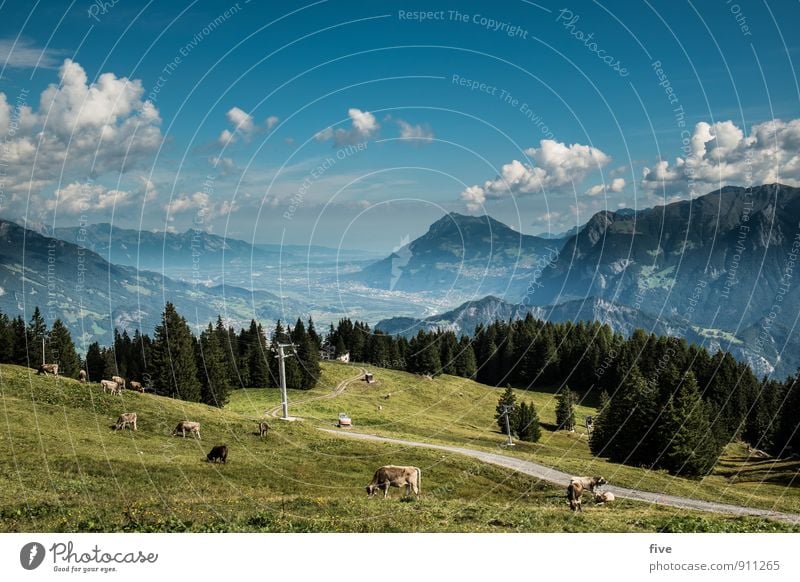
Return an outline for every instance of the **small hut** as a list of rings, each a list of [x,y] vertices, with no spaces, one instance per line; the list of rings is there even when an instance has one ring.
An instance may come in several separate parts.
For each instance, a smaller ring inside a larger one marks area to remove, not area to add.
[[[364,381],[368,384],[370,384],[374,382],[374,377],[372,373],[368,372],[366,372],[364,376]]]

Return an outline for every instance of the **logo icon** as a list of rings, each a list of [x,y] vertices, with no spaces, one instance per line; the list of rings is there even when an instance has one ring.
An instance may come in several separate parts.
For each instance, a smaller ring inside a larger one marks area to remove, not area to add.
[[[27,570],[33,570],[40,566],[45,557],[45,549],[43,545],[37,542],[30,542],[23,546],[20,552],[20,562],[23,568]]]

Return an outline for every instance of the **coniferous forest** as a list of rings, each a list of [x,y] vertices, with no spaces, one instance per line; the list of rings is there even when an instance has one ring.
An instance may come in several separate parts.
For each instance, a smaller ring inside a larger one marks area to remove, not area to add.
[[[75,378],[82,367],[91,382],[117,375],[141,382],[156,394],[223,407],[232,389],[278,386],[277,344],[293,344],[293,356],[285,361],[289,389],[310,389],[318,382],[320,357],[333,358],[349,353],[349,360],[429,376],[447,374],[473,379],[487,385],[551,391],[557,400],[558,429],[569,430],[584,420],[573,418],[575,402],[599,407],[590,440],[591,453],[620,463],[665,470],[678,475],[703,475],[711,469],[727,443],[738,439],[780,458],[800,453],[800,432],[795,411],[800,408],[799,375],[780,380],[756,377],[750,367],[724,352],[714,353],[675,337],[657,336],[637,329],[628,339],[599,323],[549,323],[531,317],[477,327],[471,337],[448,331],[420,331],[410,339],[371,330],[368,324],[344,318],[320,336],[311,320],[285,325],[279,320],[269,332],[253,319],[248,327],[237,330],[218,319],[195,331],[169,302],[152,337],[137,330],[132,334],[115,332],[113,346],[89,345],[82,361],[67,328],[57,319],[49,330],[38,307],[28,322],[0,313],[0,361],[37,368],[42,361],[59,364],[61,374]],[[514,432],[536,441],[539,429],[535,409],[514,416]]]

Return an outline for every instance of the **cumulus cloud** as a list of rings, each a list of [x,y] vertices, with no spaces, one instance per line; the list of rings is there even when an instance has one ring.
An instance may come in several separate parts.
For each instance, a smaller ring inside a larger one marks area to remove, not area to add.
[[[190,194],[182,194],[174,198],[168,203],[164,207],[167,213],[169,221],[172,222],[177,216],[189,214],[202,217],[208,220],[224,216],[232,212],[236,209],[234,203],[226,200],[225,201],[213,202],[209,193],[201,191],[197,191]]]
[[[320,142],[332,139],[336,145],[342,145],[364,141],[375,135],[380,128],[380,124],[372,113],[355,108],[349,108],[348,115],[352,125],[349,129],[337,128],[335,131],[331,126],[322,130],[315,135],[315,139]]]
[[[56,189],[54,197],[45,201],[45,208],[49,211],[56,211],[60,214],[68,216],[79,216],[91,211],[95,215],[109,215],[112,209],[120,210],[154,200],[158,194],[155,184],[147,177],[142,176],[137,179],[141,186],[133,190],[119,189],[110,189],[100,184],[74,181],[65,186]]]
[[[625,180],[622,178],[614,178],[610,183],[595,185],[589,188],[585,193],[590,196],[595,196],[606,192],[619,193],[623,191],[626,184]]]
[[[233,129],[224,129],[220,134],[218,140],[219,144],[223,146],[234,143],[241,137],[247,140],[251,139],[257,132],[271,130],[279,121],[278,116],[270,116],[266,118],[263,127],[259,126],[255,121],[252,115],[237,106],[233,106],[226,114],[226,118],[233,127]]]
[[[696,124],[691,135],[684,140],[683,148],[684,156],[678,157],[671,166],[667,160],[660,160],[655,165],[643,169],[642,187],[651,191],[664,189],[668,194],[701,195],[723,183],[749,185],[777,182],[800,186],[800,118],[788,121],[773,120],[753,125],[749,136],[731,121],[717,122],[713,124],[702,122]]]
[[[208,158],[209,165],[220,171],[221,175],[225,176],[237,173],[239,169],[234,160],[229,157],[222,157],[212,156]]]
[[[427,125],[413,125],[403,120],[397,120],[397,123],[400,129],[400,137],[405,140],[408,140],[415,143],[424,143],[431,142],[434,136],[432,131]]]
[[[71,184],[112,172],[119,175],[150,159],[162,142],[159,112],[151,102],[143,100],[144,90],[140,81],[105,73],[94,82],[89,82],[85,70],[77,63],[67,58],[59,69],[59,83],[50,85],[40,94],[38,109],[33,108],[23,93],[11,98],[0,92],[0,135],[6,136],[4,158],[8,165],[4,181],[5,191],[11,194],[10,206],[22,204],[29,193],[36,195],[57,182]]]
[[[611,157],[596,148],[580,144],[567,145],[553,140],[540,140],[540,148],[530,148],[524,151],[533,162],[533,166],[514,159],[501,167],[500,175],[493,180],[488,180],[482,185],[473,185],[465,189],[460,196],[470,210],[478,210],[487,200],[502,198],[508,196],[523,196],[546,190],[561,190],[570,185],[582,181],[591,170],[602,168],[611,161]]]

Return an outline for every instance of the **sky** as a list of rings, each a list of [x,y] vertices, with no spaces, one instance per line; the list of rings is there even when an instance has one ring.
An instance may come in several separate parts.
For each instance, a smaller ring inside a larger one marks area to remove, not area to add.
[[[430,224],[449,212],[492,216],[527,234],[556,233],[586,222],[597,211],[647,207],[696,197],[725,185],[800,184],[800,90],[796,73],[800,52],[791,25],[800,19],[797,2],[673,1],[561,2],[361,2],[326,0],[314,2],[198,1],[184,2],[75,2],[0,3],[0,216],[40,230],[105,221],[124,228],[182,231],[194,227],[258,243],[308,244],[385,251],[424,233]]]

